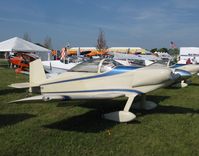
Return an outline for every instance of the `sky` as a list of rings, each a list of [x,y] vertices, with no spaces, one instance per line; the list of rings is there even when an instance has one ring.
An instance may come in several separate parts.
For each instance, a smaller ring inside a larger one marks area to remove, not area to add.
[[[173,41],[178,47],[191,46],[199,46],[199,0],[168,0],[164,1],[160,0],[0,0],[0,42],[16,36],[23,38],[24,34],[28,33],[32,41],[33,42],[42,44],[47,36],[51,38],[53,49],[60,49],[69,43],[71,47],[95,47],[100,28],[104,32],[108,47],[119,46],[140,47],[148,49],[165,47],[166,48],[170,48],[170,42]]]

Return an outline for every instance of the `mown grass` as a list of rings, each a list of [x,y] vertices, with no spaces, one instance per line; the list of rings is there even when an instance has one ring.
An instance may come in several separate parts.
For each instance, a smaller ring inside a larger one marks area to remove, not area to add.
[[[142,155],[165,156],[171,155],[180,156],[186,156],[190,155],[195,156],[199,155],[199,79],[196,75],[192,78],[193,82],[190,86],[180,89],[173,89],[169,88],[157,90],[148,94],[148,99],[156,102],[160,105],[154,111],[138,111],[132,110],[137,116],[136,120],[129,123],[117,123],[100,118],[102,114],[113,111],[122,109],[127,99],[123,98],[112,100],[103,100],[55,102],[27,102],[16,104],[9,104],[6,102],[26,97],[28,94],[27,90],[19,90],[6,87],[12,83],[27,81],[28,77],[24,75],[16,75],[13,70],[4,67],[0,69],[0,148],[0,155],[52,155],[75,155],[99,155],[103,156],[112,155],[125,155],[144,156]]]

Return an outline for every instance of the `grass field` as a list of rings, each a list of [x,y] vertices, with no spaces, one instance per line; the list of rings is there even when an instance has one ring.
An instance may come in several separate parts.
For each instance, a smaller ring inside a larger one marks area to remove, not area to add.
[[[0,68],[0,145],[0,156],[8,155],[12,156],[21,155],[29,156],[30,155],[48,155],[57,156],[61,155],[66,156],[87,155],[96,156],[94,155],[105,156],[111,155],[132,156],[199,156],[199,150],[199,77],[195,76],[192,78],[193,82],[190,86],[182,89],[171,89],[169,88],[157,90],[148,94],[148,99],[156,102],[160,105],[154,111],[138,111],[132,110],[137,116],[136,120],[129,123],[117,123],[100,118],[102,114],[113,111],[122,109],[127,99],[123,98],[112,100],[103,100],[55,102],[30,102],[26,103],[10,104],[6,102],[26,97],[28,94],[27,90],[18,90],[7,87],[10,83],[22,82],[28,79],[26,75],[17,75],[5,65]]]

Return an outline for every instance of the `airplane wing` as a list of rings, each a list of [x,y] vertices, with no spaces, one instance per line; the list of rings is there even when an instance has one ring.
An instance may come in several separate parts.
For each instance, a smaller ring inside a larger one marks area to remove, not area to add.
[[[13,101],[9,102],[12,103],[27,101],[34,101],[41,100],[45,101],[56,100],[75,100],[86,99],[84,100],[89,99],[111,99],[121,97],[125,97],[125,94],[117,93],[112,93],[108,94],[104,94],[90,95],[66,95],[50,94],[46,94],[30,97],[26,98]]]

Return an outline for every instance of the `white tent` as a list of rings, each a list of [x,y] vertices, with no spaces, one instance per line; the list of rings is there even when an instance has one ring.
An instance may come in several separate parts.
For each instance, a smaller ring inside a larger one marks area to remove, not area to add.
[[[179,63],[181,63],[185,64],[188,59],[189,59],[190,57],[191,61],[196,61],[194,62],[199,63],[199,47],[180,47],[180,59]]]
[[[29,42],[20,38],[16,37],[9,39],[2,42],[0,42],[0,52],[33,52],[39,56],[42,60],[48,60],[50,52],[51,52],[51,50],[44,48],[35,44],[31,42]]]

